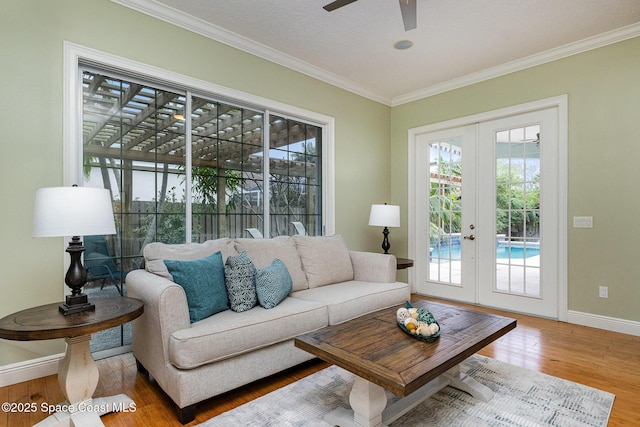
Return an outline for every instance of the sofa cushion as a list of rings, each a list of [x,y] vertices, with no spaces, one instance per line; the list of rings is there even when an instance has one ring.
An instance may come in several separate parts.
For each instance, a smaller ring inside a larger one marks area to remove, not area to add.
[[[288,236],[280,236],[270,239],[253,239],[239,238],[235,240],[236,250],[239,252],[245,251],[254,264],[258,268],[265,268],[269,266],[275,258],[280,259],[286,266],[291,276],[293,283],[293,290],[300,290],[308,288],[307,278],[303,270],[300,257],[296,248],[296,244],[293,238]]]
[[[319,329],[327,325],[327,312],[325,304],[294,298],[287,298],[272,309],[268,310],[258,306],[239,314],[228,310],[192,324],[190,328],[176,331],[169,337],[169,360],[178,369],[191,369],[214,362],[226,359],[291,339],[298,335]]]
[[[256,293],[259,304],[266,309],[273,308],[286,298],[288,294],[292,291],[292,279],[284,263],[279,259],[275,259],[270,266],[262,269],[257,269],[256,278]]]
[[[242,312],[250,309],[256,305],[257,301],[256,289],[255,284],[256,268],[244,251],[237,255],[228,257],[225,263],[224,271],[225,281],[231,309],[236,312]]]
[[[291,297],[321,302],[327,305],[330,325],[338,324],[362,315],[389,307],[406,303],[410,298],[410,289],[408,284],[399,282],[385,283],[361,281],[349,281],[291,293]]]
[[[177,244],[168,244],[157,242],[150,243],[145,246],[143,252],[146,270],[150,272],[172,280],[172,277],[163,261],[164,259],[175,260],[190,260],[203,258],[221,250],[223,262],[228,256],[237,254],[233,241],[228,238],[220,238],[222,239],[211,240],[201,243]]]
[[[296,235],[294,238],[310,288],[352,280],[354,277],[353,267],[348,250],[344,241],[340,235],[328,236],[323,237],[319,236],[312,237]]]
[[[195,260],[163,260],[175,283],[179,284],[185,290],[191,323],[201,320],[214,314],[228,309],[228,299],[225,285],[224,266],[221,253],[219,251],[207,257]]]

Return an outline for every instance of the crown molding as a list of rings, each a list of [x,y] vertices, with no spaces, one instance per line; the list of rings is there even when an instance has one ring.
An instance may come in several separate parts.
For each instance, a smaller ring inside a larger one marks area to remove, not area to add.
[[[540,53],[532,55],[474,73],[427,87],[410,93],[391,98],[380,95],[354,82],[247,38],[213,25],[205,21],[153,0],[110,0],[115,3],[235,48],[345,90],[391,107],[397,106],[453,90],[550,62],[595,49],[640,36],[640,23],[627,26]]]
[[[391,103],[392,107],[418,100],[502,76],[585,52],[640,36],[640,23],[627,26],[591,37],[537,54],[532,55],[458,78],[454,79],[403,95],[393,98]]]
[[[301,73],[361,96],[386,105],[391,105],[391,98],[381,96],[358,84],[335,74],[257,42],[209,23],[166,5],[157,2],[153,0],[110,0],[114,3],[121,5],[208,38]]]

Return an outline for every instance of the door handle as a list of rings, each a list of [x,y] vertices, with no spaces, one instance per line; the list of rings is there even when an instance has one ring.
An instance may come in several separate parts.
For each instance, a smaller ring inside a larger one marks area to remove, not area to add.
[[[465,236],[463,236],[463,239],[468,240],[473,240],[471,241],[475,240],[475,235],[471,234],[473,235]]]

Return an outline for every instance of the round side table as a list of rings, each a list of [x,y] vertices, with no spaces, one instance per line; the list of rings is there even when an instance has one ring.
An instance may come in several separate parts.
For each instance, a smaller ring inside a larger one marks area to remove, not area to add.
[[[91,354],[89,344],[92,333],[120,325],[135,319],[143,313],[143,302],[137,299],[122,297],[111,297],[107,298],[94,298],[95,311],[86,311],[65,316],[58,310],[59,302],[20,311],[0,319],[0,338],[23,341],[64,338],[67,344],[65,355],[58,365],[58,382],[67,401],[58,405],[52,405],[59,410],[35,426],[66,426],[70,425],[103,426],[100,416],[113,411],[133,409],[134,402],[124,394],[115,396],[93,399],[92,396],[98,384],[99,372]]]

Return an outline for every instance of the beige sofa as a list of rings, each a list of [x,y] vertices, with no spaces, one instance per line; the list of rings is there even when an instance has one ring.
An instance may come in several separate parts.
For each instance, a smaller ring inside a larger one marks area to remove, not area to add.
[[[396,281],[396,259],[392,255],[349,251],[340,236],[323,237],[291,236],[270,239],[218,239],[199,244],[169,245],[154,242],[144,249],[145,269],[133,271],[126,277],[127,295],[145,301],[144,314],[133,322],[133,352],[140,371],[147,371],[176,404],[180,421],[186,423],[194,419],[196,403],[273,374],[313,358],[313,356],[295,347],[293,343],[294,337],[374,311],[403,303],[410,298],[409,285]],[[276,257],[283,261],[292,279],[292,291],[276,307],[265,309],[259,305],[239,313],[228,309],[191,324],[184,288],[173,282],[163,260],[186,260],[203,258],[221,250],[223,259],[245,251],[257,269],[268,267]]]

